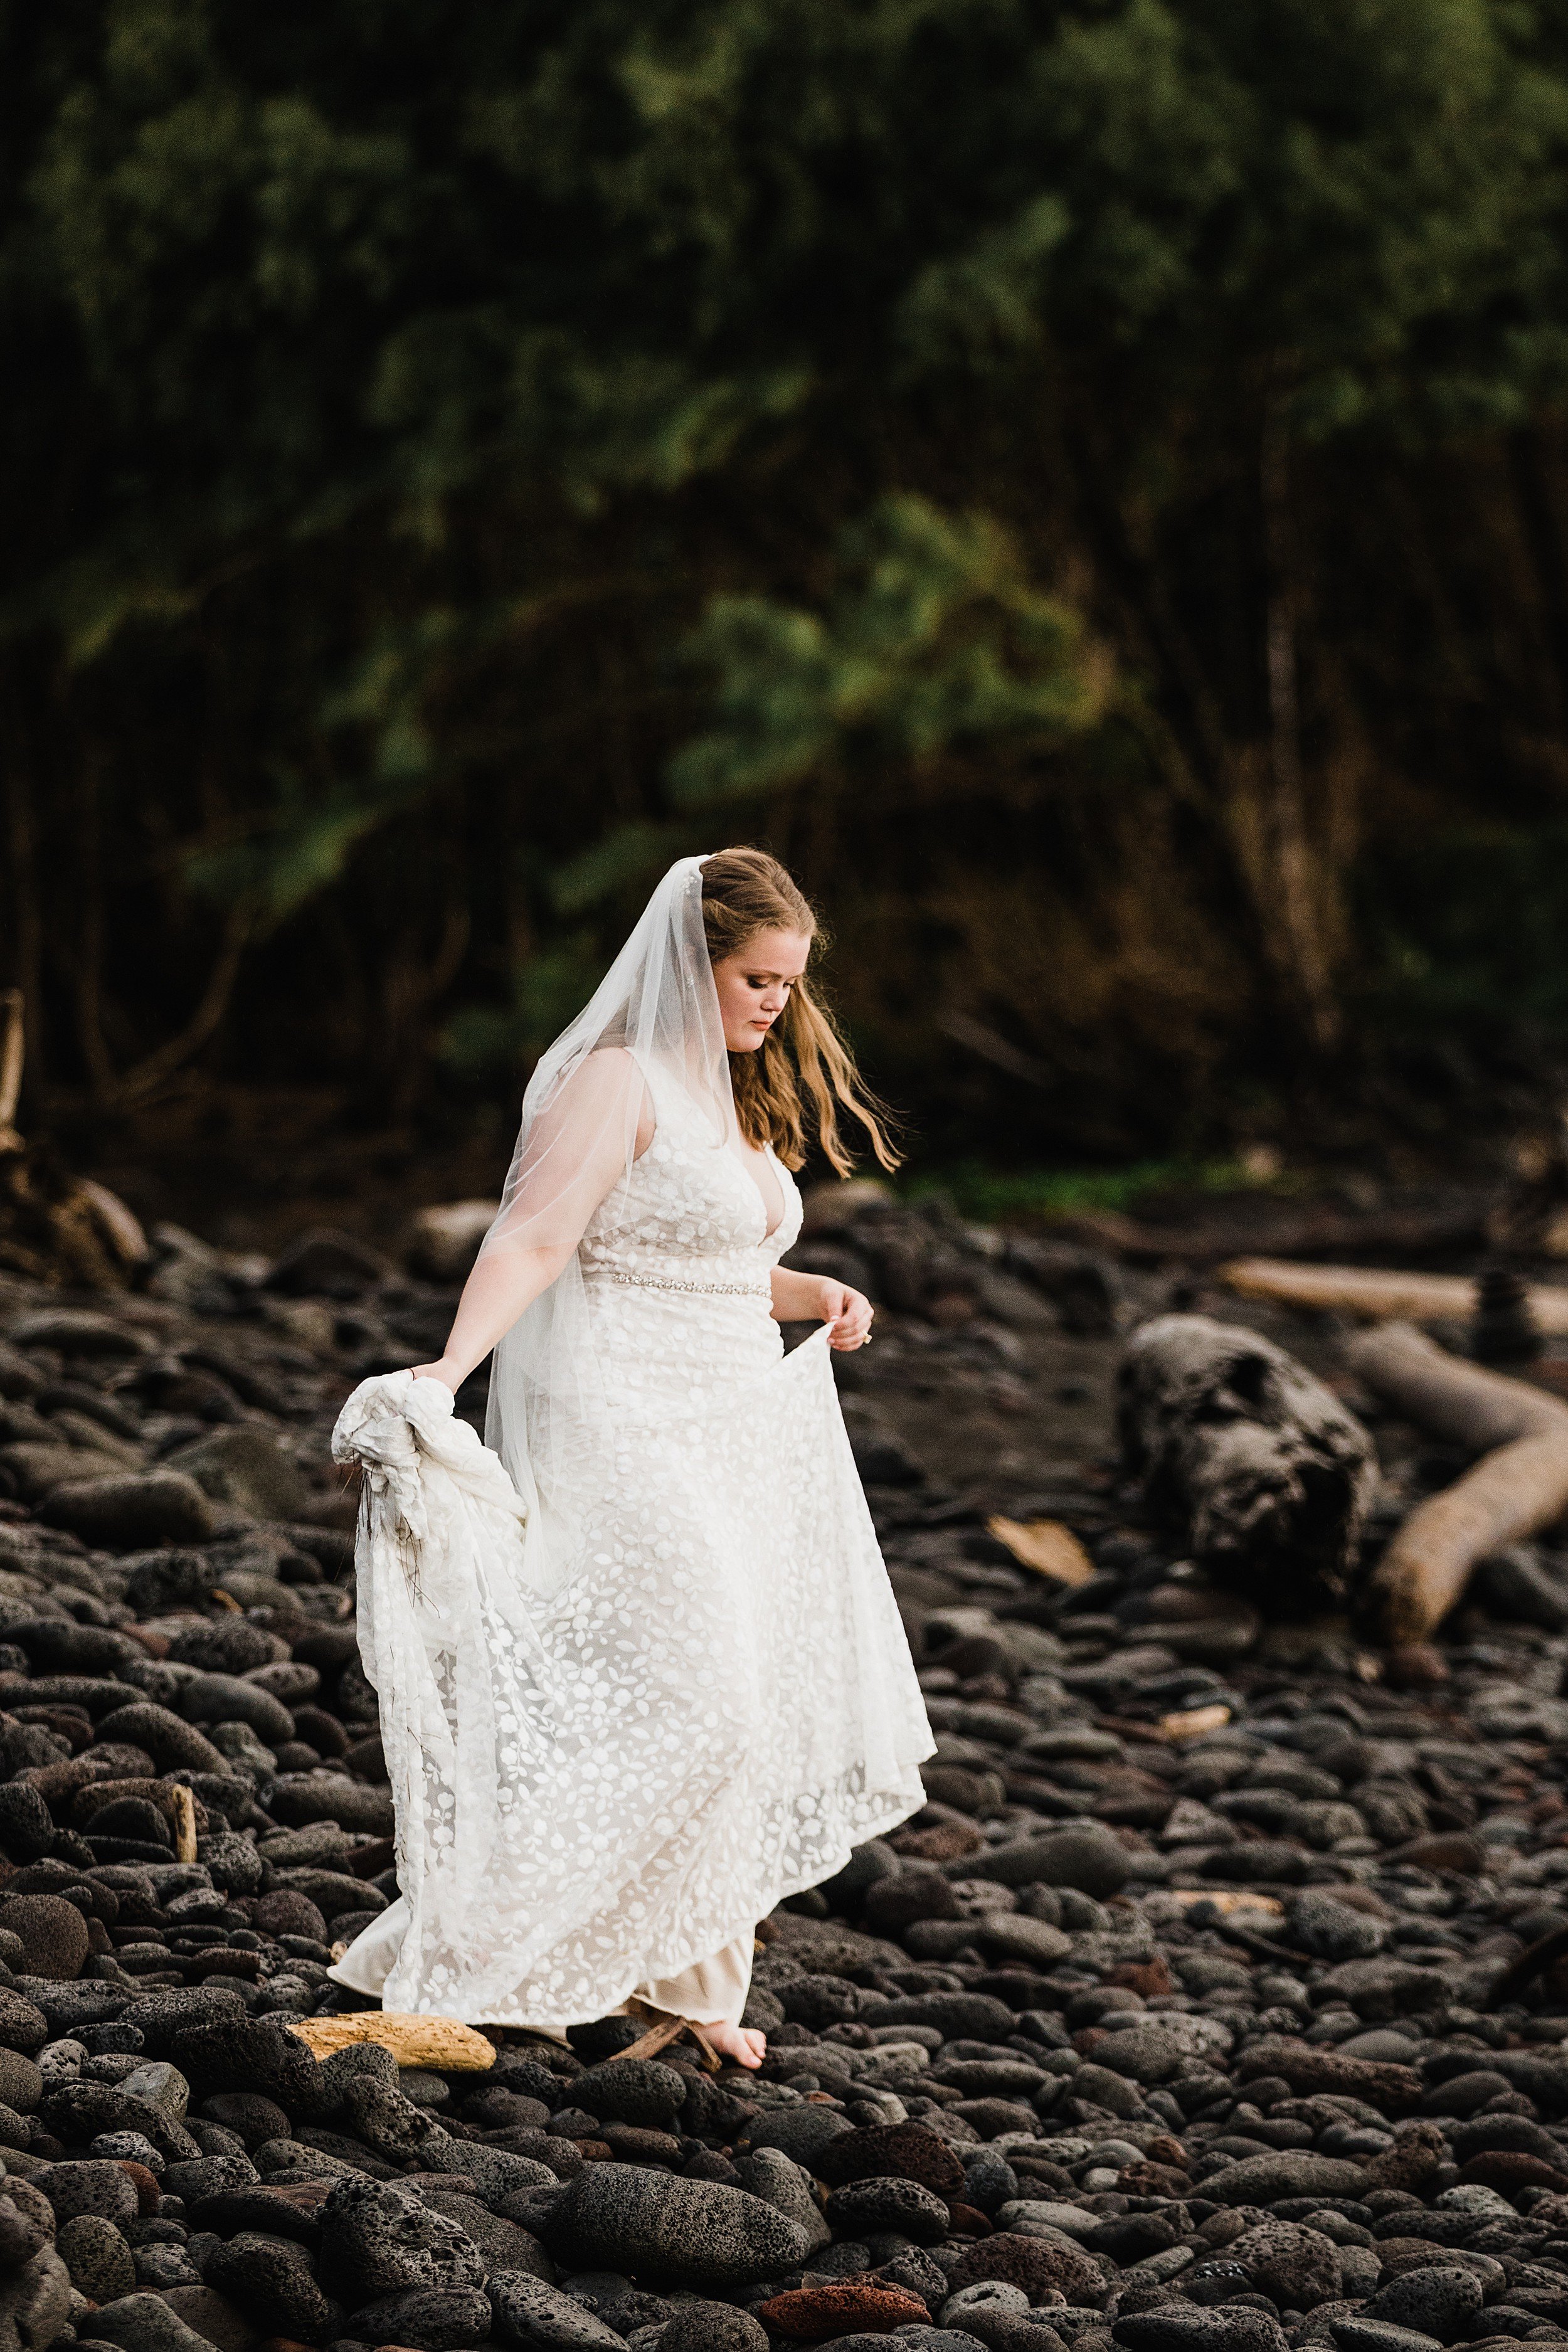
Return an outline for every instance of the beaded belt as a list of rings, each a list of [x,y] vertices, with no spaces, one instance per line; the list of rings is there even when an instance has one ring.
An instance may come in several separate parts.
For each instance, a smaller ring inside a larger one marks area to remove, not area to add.
[[[590,1266],[586,1271],[622,1284],[686,1294],[710,1296],[751,1296],[771,1298],[771,1286],[765,1282],[708,1284],[641,1275],[616,1268]]]

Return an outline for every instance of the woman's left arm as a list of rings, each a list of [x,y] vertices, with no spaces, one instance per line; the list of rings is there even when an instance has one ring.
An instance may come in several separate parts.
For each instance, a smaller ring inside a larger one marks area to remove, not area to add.
[[[822,1320],[834,1326],[828,1344],[836,1349],[851,1350],[868,1343],[875,1308],[864,1295],[842,1283],[822,1276],[778,1267],[771,1272],[772,1314],[780,1322]]]

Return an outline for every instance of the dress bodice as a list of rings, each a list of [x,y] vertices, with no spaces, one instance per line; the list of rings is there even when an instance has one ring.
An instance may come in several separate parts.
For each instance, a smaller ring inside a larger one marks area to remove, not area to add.
[[[657,1126],[652,1141],[591,1219],[578,1249],[584,1276],[607,1277],[629,1287],[655,1288],[663,1282],[698,1296],[767,1295],[770,1271],[799,1234],[802,1211],[798,1187],[770,1147],[766,1160],[779,1192],[781,1214],[772,1234],[761,1189],[737,1148],[718,1143],[702,1112],[672,1079],[658,1074],[648,1079]]]
[[[577,1250],[602,1384],[595,1410],[640,1422],[677,1418],[733,1400],[745,1384],[773,1370],[783,1353],[783,1334],[772,1313],[770,1275],[801,1229],[801,1199],[788,1170],[770,1152],[768,1162],[782,1193],[783,1213],[771,1234],[762,1192],[737,1149],[715,1140],[711,1125],[683,1088],[666,1074],[647,1073],[656,1121],[654,1139],[592,1218]]]

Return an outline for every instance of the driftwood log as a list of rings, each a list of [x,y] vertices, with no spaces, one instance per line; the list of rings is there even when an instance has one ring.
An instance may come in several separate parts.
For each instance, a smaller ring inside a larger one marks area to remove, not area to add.
[[[1394,1318],[1468,1324],[1475,1312],[1478,1285],[1472,1277],[1335,1265],[1305,1265],[1284,1260],[1257,1257],[1237,1259],[1218,1269],[1218,1278],[1240,1295],[1267,1298],[1304,1308],[1340,1311],[1373,1322]],[[1536,1285],[1527,1288],[1527,1303],[1540,1331],[1552,1335],[1568,1334],[1568,1288]]]
[[[71,1175],[47,1146],[27,1143],[16,1126],[24,1065],[25,1026],[22,994],[15,989],[0,992],[0,1270],[50,1283],[100,1289],[125,1287],[132,1269],[148,1255],[148,1245],[138,1221],[118,1196],[96,1182]]]
[[[1462,1596],[1475,1566],[1488,1556],[1551,1525],[1568,1512],[1568,1407],[1533,1386],[1453,1357],[1408,1324],[1395,1324],[1355,1337],[1346,1347],[1347,1361],[1365,1387],[1417,1426],[1484,1456],[1463,1477],[1415,1508],[1390,1541],[1371,1583],[1391,1643],[1424,1642]]]
[[[1125,1469],[1139,1483],[1150,1512],[1215,1577],[1272,1607],[1283,1601],[1311,1605],[1345,1595],[1377,1473],[1368,1433],[1330,1390],[1285,1350],[1250,1330],[1201,1316],[1172,1314],[1153,1318],[1131,1335],[1119,1372],[1119,1433]]]

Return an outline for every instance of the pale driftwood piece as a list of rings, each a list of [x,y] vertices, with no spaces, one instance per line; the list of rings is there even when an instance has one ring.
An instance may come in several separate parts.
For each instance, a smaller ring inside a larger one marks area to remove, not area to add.
[[[1056,1581],[1073,1588],[1089,1581],[1095,1572],[1093,1562],[1080,1542],[1063,1523],[1044,1517],[1022,1524],[1002,1515],[993,1515],[985,1521],[987,1532],[1003,1544],[1020,1564]]]
[[[0,1267],[32,1280],[102,1289],[124,1288],[129,1270],[148,1256],[147,1239],[129,1208],[104,1186],[68,1175],[47,1149],[30,1148],[16,1126],[25,1060],[25,1006],[20,990],[0,991]]]
[[[24,1066],[25,1040],[25,1006],[21,990],[13,988],[0,992],[0,1150],[20,1150],[23,1142],[15,1126]]]
[[[1394,1319],[1466,1324],[1475,1313],[1477,1286],[1470,1277],[1333,1265],[1310,1265],[1268,1258],[1240,1258],[1216,1268],[1217,1278],[1237,1293],[1310,1309],[1339,1311],[1374,1322]],[[1568,1288],[1536,1285],[1527,1289],[1528,1305],[1542,1332],[1553,1335],[1568,1334]]]
[[[1568,1408],[1536,1387],[1455,1358],[1410,1325],[1394,1323],[1352,1339],[1346,1347],[1347,1363],[1366,1388],[1419,1426],[1485,1456],[1458,1481],[1415,1508],[1388,1546],[1372,1584],[1391,1644],[1425,1642],[1462,1596],[1475,1565],[1488,1555],[1550,1526],[1568,1511]]]
[[[1119,1430],[1126,1469],[1141,1483],[1146,1506],[1214,1576],[1270,1607],[1343,1596],[1363,1518],[1375,1487],[1375,1463],[1368,1434],[1336,1396],[1284,1349],[1251,1330],[1192,1314],[1153,1318],[1131,1337],[1119,1374]]]
[[[495,2065],[496,2049],[481,2032],[459,2021],[437,2015],[385,2011],[367,2011],[295,2020],[286,2028],[321,2060],[351,2044],[371,2042],[389,2050],[402,2066],[441,2071],[483,2072]]]
[[[189,1787],[175,1783],[171,1791],[173,1818],[175,1833],[175,1860],[183,1864],[195,1863],[197,1852],[197,1833],[194,1795]]]

